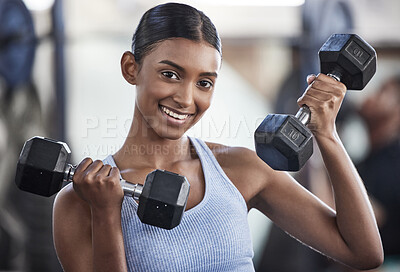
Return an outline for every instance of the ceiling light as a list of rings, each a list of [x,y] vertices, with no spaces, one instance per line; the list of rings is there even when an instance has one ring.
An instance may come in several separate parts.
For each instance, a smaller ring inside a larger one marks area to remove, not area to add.
[[[305,0],[187,0],[181,2],[185,2],[189,4],[201,4],[217,6],[240,6],[244,7],[259,6],[257,7],[264,6],[274,6],[278,7],[289,6],[295,7],[296,6],[300,6],[304,4]]]
[[[23,0],[23,1],[29,10],[40,11],[42,11],[50,9],[54,4],[55,0]]]

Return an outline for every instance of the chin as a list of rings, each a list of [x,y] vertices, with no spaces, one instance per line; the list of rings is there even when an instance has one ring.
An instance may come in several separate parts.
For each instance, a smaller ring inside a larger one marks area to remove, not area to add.
[[[177,140],[181,138],[185,134],[186,130],[183,131],[161,131],[161,132],[157,134],[162,138],[170,140]]]

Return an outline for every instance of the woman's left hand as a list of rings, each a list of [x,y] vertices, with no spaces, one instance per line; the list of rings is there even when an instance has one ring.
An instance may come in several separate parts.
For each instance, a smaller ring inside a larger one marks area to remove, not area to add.
[[[310,108],[311,114],[311,119],[308,125],[308,127],[316,137],[320,136],[331,137],[335,134],[336,130],[335,123],[336,118],[347,89],[345,85],[331,77],[323,74],[318,74],[317,76],[313,75],[309,75],[307,78],[307,82],[309,85],[303,95],[299,98],[297,102],[300,107],[305,104]]]

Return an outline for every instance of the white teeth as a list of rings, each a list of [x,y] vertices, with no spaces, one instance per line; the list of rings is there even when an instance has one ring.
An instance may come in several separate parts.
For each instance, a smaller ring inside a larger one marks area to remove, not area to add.
[[[183,120],[187,118],[190,115],[181,115],[171,111],[168,109],[162,106],[161,105],[161,109],[168,115],[177,119]]]

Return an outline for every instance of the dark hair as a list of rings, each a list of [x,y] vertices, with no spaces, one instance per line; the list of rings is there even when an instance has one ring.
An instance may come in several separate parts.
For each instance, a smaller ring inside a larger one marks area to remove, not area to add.
[[[396,91],[398,100],[400,103],[400,74],[398,74],[396,75],[392,78],[393,83],[396,85],[397,93]]]
[[[393,79],[394,83],[399,87],[400,90],[400,74],[398,74],[394,76]]]
[[[175,3],[168,3],[156,6],[147,11],[142,17],[132,39],[132,51],[137,62],[140,63],[143,57],[155,47],[158,43],[167,39],[176,38],[185,38],[194,41],[205,41],[213,47],[222,55],[220,38],[214,25],[208,17],[202,12],[188,5]]]

